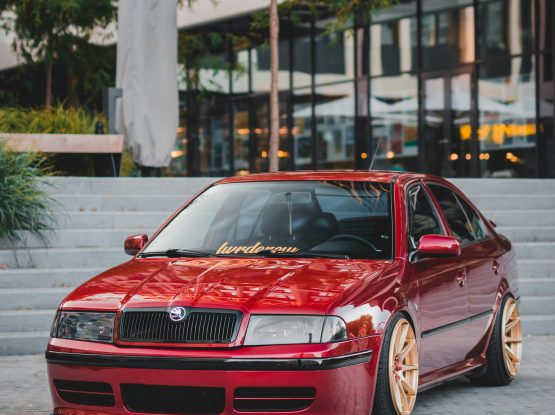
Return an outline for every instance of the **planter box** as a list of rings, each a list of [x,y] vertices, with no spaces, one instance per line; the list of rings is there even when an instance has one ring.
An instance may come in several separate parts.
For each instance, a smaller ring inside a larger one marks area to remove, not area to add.
[[[0,141],[4,141],[12,151],[21,152],[37,152],[50,154],[67,155],[89,155],[93,156],[94,167],[96,176],[118,176],[121,156],[123,149],[123,135],[70,134],[34,134],[0,133]]]

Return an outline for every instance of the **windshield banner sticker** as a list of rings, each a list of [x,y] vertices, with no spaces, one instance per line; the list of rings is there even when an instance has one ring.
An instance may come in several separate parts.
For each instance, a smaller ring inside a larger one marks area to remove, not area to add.
[[[300,251],[300,249],[296,247],[278,246],[265,246],[258,242],[254,245],[242,246],[237,246],[231,245],[227,242],[225,242],[217,249],[216,254],[256,254],[263,251],[270,251],[274,253],[295,253]]]

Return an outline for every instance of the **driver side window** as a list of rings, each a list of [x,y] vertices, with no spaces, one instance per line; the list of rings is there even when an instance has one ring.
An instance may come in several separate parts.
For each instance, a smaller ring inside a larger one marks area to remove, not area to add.
[[[425,190],[421,185],[412,186],[408,191],[407,196],[409,208],[409,243],[411,250],[417,249],[420,238],[424,235],[433,234],[444,234],[437,215]]]

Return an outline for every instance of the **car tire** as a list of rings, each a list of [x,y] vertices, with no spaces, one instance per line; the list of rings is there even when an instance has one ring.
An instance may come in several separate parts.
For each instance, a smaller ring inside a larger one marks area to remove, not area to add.
[[[398,314],[393,319],[386,330],[379,358],[373,406],[371,415],[397,415],[411,413],[415,404],[418,385],[418,352],[414,330],[410,323],[403,314]]]
[[[487,367],[478,374],[470,376],[470,380],[476,384],[486,386],[505,386],[511,383],[519,369],[522,350],[522,338],[520,320],[518,305],[515,299],[510,296],[506,296],[503,300],[495,321],[489,344],[486,352],[487,362]]]

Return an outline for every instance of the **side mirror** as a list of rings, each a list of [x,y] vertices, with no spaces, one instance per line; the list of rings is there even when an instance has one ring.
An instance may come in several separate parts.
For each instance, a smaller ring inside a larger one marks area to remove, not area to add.
[[[419,241],[418,252],[423,257],[455,257],[461,255],[461,250],[459,242],[454,237],[439,235],[423,235]]]
[[[145,233],[140,235],[136,235],[127,237],[124,243],[124,247],[125,253],[129,255],[134,256],[145,246],[148,240],[148,237]]]

